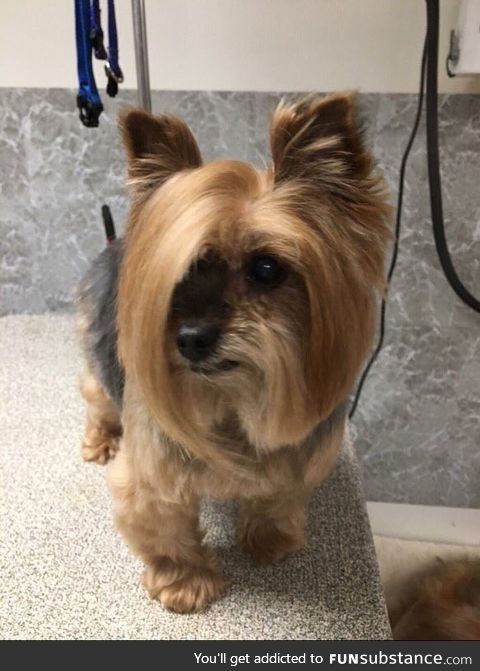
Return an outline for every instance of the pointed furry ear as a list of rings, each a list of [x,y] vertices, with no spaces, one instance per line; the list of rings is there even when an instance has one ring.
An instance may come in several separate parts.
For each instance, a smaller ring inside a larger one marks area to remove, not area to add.
[[[301,178],[336,191],[340,188],[343,180],[349,183],[351,179],[363,179],[368,176],[374,166],[369,153],[364,150],[360,129],[355,120],[355,99],[352,93],[330,95],[323,97],[308,97],[293,105],[280,104],[273,116],[270,135],[275,181],[280,182],[290,179]]]
[[[119,123],[124,143],[127,153],[129,182],[135,187],[145,191],[159,186],[176,172],[186,169],[199,167],[202,163],[201,155],[194,136],[186,124],[177,117],[166,115],[156,117],[138,109],[128,109],[120,112]]]

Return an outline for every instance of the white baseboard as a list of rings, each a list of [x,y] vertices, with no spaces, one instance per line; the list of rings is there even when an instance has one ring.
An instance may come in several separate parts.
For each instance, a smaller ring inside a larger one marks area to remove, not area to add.
[[[465,545],[480,545],[480,510],[476,509],[456,508],[393,503],[367,502],[367,508],[373,533],[376,535],[429,542]]]

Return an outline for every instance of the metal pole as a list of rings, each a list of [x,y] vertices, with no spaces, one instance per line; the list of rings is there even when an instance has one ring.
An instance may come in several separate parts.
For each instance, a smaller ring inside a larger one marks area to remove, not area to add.
[[[145,12],[145,4],[144,0],[132,0],[132,8],[134,35],[135,56],[136,64],[138,105],[148,112],[151,112],[151,104],[150,85],[148,61],[148,53],[146,23]]]

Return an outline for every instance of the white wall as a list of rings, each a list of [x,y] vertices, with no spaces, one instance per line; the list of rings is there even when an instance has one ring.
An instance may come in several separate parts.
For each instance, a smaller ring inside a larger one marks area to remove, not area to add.
[[[331,90],[349,88],[378,92],[414,92],[418,89],[419,64],[425,28],[425,0],[146,0],[152,89],[272,90]],[[0,0],[0,86],[43,87],[76,87],[73,0]],[[441,0],[440,90],[446,92],[480,92],[480,77],[450,79],[445,75],[443,66],[448,48],[448,34],[456,19],[458,0]],[[130,0],[116,0],[121,60],[126,77],[125,87],[136,87]],[[99,66],[97,82],[104,81]],[[106,11],[102,21],[106,30]]]

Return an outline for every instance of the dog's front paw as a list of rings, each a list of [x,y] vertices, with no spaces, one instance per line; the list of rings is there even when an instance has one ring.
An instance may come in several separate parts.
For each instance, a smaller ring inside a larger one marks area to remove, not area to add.
[[[93,435],[86,436],[82,442],[81,449],[82,459],[87,462],[94,462],[103,465],[113,458],[118,450],[119,446],[119,438],[114,436],[108,436],[97,433]]]
[[[266,565],[284,560],[292,554],[302,549],[304,542],[303,531],[297,530],[288,533],[276,527],[274,521],[267,521],[248,525],[241,534],[239,538],[239,545],[241,549],[249,553],[259,565]]]
[[[144,573],[143,582],[151,598],[159,600],[164,607],[177,613],[189,613],[202,611],[207,608],[210,603],[218,599],[226,590],[229,584],[220,574],[213,569],[207,568],[189,568],[184,575],[169,584],[165,584],[167,577],[164,572],[149,566]]]

